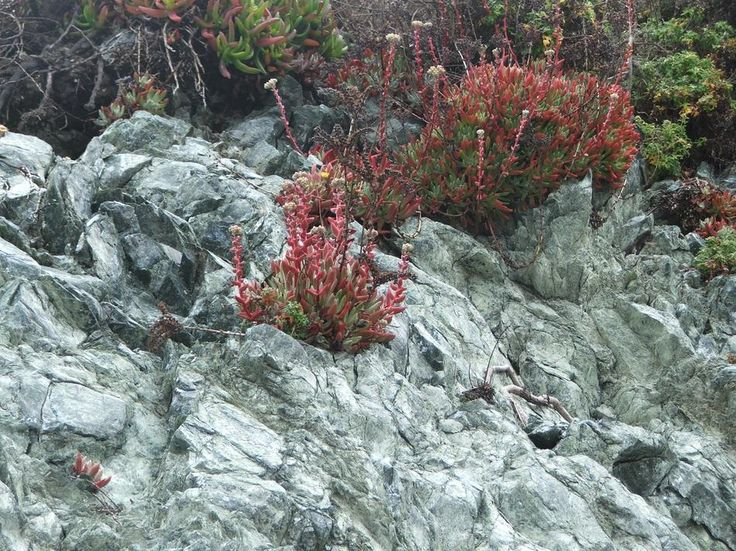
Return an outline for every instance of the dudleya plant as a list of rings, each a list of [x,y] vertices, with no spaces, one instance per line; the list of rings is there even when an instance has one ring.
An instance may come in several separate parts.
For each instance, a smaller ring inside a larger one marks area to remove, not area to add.
[[[96,123],[103,128],[122,118],[129,118],[134,112],[142,110],[158,115],[163,114],[168,102],[167,92],[165,88],[157,87],[157,80],[155,76],[147,73],[142,74],[134,73],[130,82],[120,89],[117,97],[111,104],[100,109]]]

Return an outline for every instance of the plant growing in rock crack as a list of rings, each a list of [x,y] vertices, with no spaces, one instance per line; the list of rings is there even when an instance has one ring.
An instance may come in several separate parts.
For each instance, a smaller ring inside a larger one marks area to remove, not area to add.
[[[685,233],[695,231],[703,237],[715,236],[722,229],[726,227],[736,228],[736,195],[727,190],[721,190],[706,180],[699,178],[693,178],[684,181],[675,189],[671,191],[664,191],[654,199],[654,206],[658,216],[671,223],[679,225]]]
[[[348,225],[352,218],[346,208],[343,191],[335,190],[330,198],[331,208],[318,217],[311,215],[312,202],[307,191],[295,185],[291,200],[284,204],[287,229],[287,248],[284,258],[272,262],[272,274],[264,283],[245,280],[242,259],[243,251],[241,230],[237,225],[231,228],[236,295],[241,317],[253,323],[267,323],[308,342],[331,350],[357,352],[376,342],[387,342],[395,337],[387,328],[393,317],[404,310],[403,304],[406,294],[405,282],[408,276],[408,244],[403,247],[398,272],[382,297],[377,290],[372,268],[375,233],[365,242],[359,255],[353,255],[348,250],[353,240],[353,231]]]
[[[117,98],[108,106],[100,108],[96,123],[103,128],[122,118],[129,118],[135,112],[141,110],[147,111],[153,114],[163,114],[168,103],[167,92],[165,88],[157,87],[157,80],[155,76],[147,73],[142,74],[134,73],[131,81],[119,91]]]
[[[83,482],[84,489],[92,493],[100,505],[100,510],[109,514],[114,515],[120,512],[120,508],[103,490],[110,482],[112,478],[111,475],[103,479],[103,470],[100,463],[88,459],[82,453],[78,451],[71,469],[72,474],[75,479]]]
[[[92,492],[96,492],[106,486],[111,480],[111,476],[104,478],[102,477],[103,471],[101,464],[87,459],[81,452],[77,452],[74,463],[72,467],[72,472],[77,478],[87,482],[87,489]]]

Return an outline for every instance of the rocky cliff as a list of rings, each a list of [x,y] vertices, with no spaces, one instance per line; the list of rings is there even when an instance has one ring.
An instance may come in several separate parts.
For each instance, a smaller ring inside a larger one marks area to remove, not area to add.
[[[232,299],[228,226],[243,226],[249,277],[265,278],[284,245],[283,217],[273,199],[284,181],[272,173],[298,167],[299,161],[280,153],[269,133],[278,133],[277,117],[266,112],[227,131],[225,143],[209,143],[185,121],[138,112],[93,140],[77,161],[59,157],[40,139],[9,133],[0,139],[0,548],[4,550],[379,550],[643,550],[736,549],[736,459],[733,424],[736,413],[736,368],[725,360],[736,351],[736,276],[715,278],[706,285],[689,266],[699,241],[671,226],[656,224],[648,206],[655,189],[643,189],[635,166],[619,194],[601,197],[586,180],[566,184],[539,208],[524,214],[499,246],[425,218],[413,251],[407,310],[394,320],[395,340],[355,355],[330,353],[303,344],[268,326],[249,327],[243,337],[184,330],[155,353],[144,348],[162,300],[183,325],[239,331]],[[488,366],[513,368],[531,393],[556,396],[575,419],[569,424],[552,409],[535,406],[506,392],[509,378],[498,372],[483,393],[466,393],[481,385]],[[113,481],[95,495],[70,474],[77,450],[100,463]],[[398,262],[388,245],[378,261],[389,268]],[[594,230],[589,221],[595,210],[605,221]]]

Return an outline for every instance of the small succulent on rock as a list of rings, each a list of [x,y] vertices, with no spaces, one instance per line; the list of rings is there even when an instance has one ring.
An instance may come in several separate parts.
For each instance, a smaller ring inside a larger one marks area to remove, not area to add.
[[[106,486],[111,480],[111,476],[104,478],[102,476],[103,470],[101,464],[87,459],[81,452],[77,452],[74,463],[72,467],[72,472],[77,478],[85,480],[89,483],[88,488],[91,492],[96,492]]]
[[[109,105],[100,109],[96,124],[104,128],[119,119],[130,117],[135,111],[144,110],[154,114],[163,114],[168,102],[166,89],[158,87],[156,77],[147,73],[142,74],[134,73],[132,80],[125,88],[120,91],[117,98]]]

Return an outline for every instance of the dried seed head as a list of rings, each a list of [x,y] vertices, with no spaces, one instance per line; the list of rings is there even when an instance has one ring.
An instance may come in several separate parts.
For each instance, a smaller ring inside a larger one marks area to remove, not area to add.
[[[443,66],[439,65],[435,65],[428,68],[427,73],[428,77],[432,79],[436,79],[445,74],[445,70]]]
[[[238,225],[232,225],[229,227],[229,231],[232,236],[238,236],[242,235],[242,230],[240,226]]]
[[[402,253],[403,255],[407,255],[411,253],[414,249],[413,245],[409,243],[404,243],[402,246]]]
[[[288,213],[293,211],[295,210],[297,206],[295,202],[291,201],[285,203],[282,207],[284,211]]]
[[[482,129],[478,129],[476,132],[477,137],[479,138],[483,138],[485,135],[485,131]]]
[[[428,21],[429,22],[425,22],[423,26],[428,29],[433,27],[433,23]]]
[[[521,114],[523,119],[527,119],[530,113],[530,112],[528,109],[524,109]]]
[[[398,34],[392,33],[388,33],[385,37],[387,41],[391,44],[397,44],[401,42],[401,36]]]
[[[556,52],[552,49],[546,49],[544,53],[547,59],[552,59],[555,53]]]
[[[277,87],[277,79],[273,78],[269,80],[264,84],[264,88],[267,90],[275,90]]]
[[[614,92],[610,94],[610,100],[613,104],[614,103],[619,100],[619,94],[615,92]]]
[[[424,27],[424,22],[417,20],[415,20],[411,22],[411,24],[412,28],[416,29],[420,29]]]

